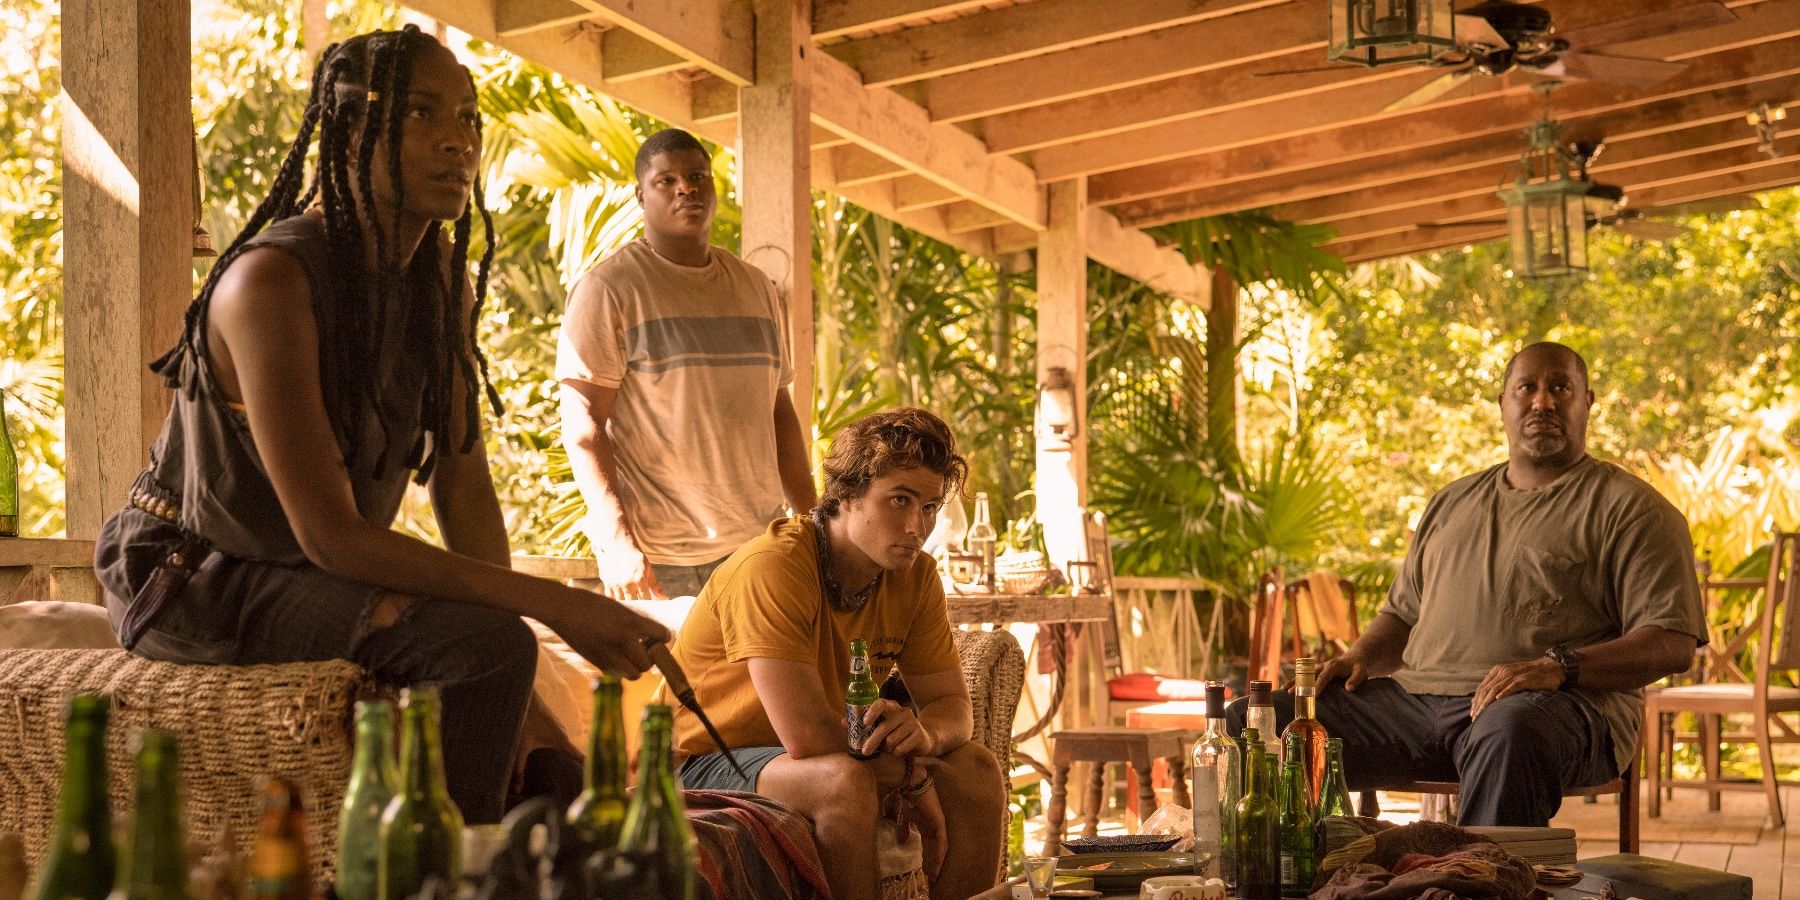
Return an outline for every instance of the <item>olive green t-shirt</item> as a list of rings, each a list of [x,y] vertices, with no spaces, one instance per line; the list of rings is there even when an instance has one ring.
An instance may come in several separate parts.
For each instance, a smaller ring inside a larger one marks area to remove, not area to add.
[[[1425,510],[1407,557],[1382,609],[1412,626],[1396,681],[1412,693],[1441,695],[1471,695],[1492,666],[1536,658],[1557,642],[1576,649],[1614,639],[1644,626],[1655,626],[1707,640],[1691,540],[1684,517],[1649,485],[1617,466],[1588,457],[1548,486],[1532,491],[1516,490],[1506,482],[1506,464],[1457,480],[1434,496]],[[1641,717],[1641,691],[1604,691],[1576,687],[1573,692],[1604,725],[1621,769],[1635,752]]]

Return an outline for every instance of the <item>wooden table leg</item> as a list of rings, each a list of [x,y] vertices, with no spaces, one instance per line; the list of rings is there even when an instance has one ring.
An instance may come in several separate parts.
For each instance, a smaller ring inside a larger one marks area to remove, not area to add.
[[[1702,755],[1706,779],[1715,784],[1722,780],[1720,750],[1722,715],[1707,713],[1703,713],[1699,715],[1701,725],[1700,730],[1702,745]],[[1707,791],[1707,811],[1718,812],[1721,807],[1721,792],[1715,787],[1708,786]]]
[[[1106,764],[1102,762],[1093,762],[1086,794],[1085,826],[1084,837],[1097,837],[1106,776]]]
[[[1169,771],[1173,785],[1173,796],[1175,804],[1192,809],[1192,802],[1187,785],[1187,772],[1184,758],[1180,753],[1168,758]]]
[[[1138,820],[1140,828],[1143,821],[1149,818],[1156,810],[1156,803],[1153,773],[1154,763],[1151,759],[1135,766],[1138,786]]]
[[[1069,774],[1069,765],[1055,765],[1051,777],[1051,794],[1046,813],[1046,853],[1051,853],[1059,847],[1064,827],[1067,799],[1067,782]]]

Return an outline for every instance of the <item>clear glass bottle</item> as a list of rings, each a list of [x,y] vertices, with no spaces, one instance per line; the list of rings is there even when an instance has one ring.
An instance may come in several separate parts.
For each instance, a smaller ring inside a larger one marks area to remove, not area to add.
[[[1247,727],[1242,732],[1246,749],[1244,793],[1237,805],[1235,818],[1236,848],[1234,859],[1236,870],[1236,895],[1242,900],[1275,900],[1279,895],[1278,834],[1280,810],[1272,792],[1273,784],[1270,763],[1274,758],[1265,751],[1260,733],[1255,728]]]
[[[340,814],[335,890],[339,900],[379,900],[380,820],[400,785],[394,742],[393,705],[386,700],[369,700],[356,703],[356,746],[351,774]]]
[[[273,777],[264,786],[261,821],[247,861],[247,900],[311,900],[314,896],[309,848],[306,842],[306,823],[303,799],[299,787],[287,778]]]
[[[1314,851],[1314,817],[1304,767],[1305,757],[1304,734],[1290,732],[1285,742],[1288,755],[1282,766],[1279,840],[1280,891],[1284,897],[1304,897],[1310,892],[1313,879]]]
[[[1198,868],[1195,874],[1222,878],[1229,884],[1233,879],[1231,861],[1236,804],[1243,792],[1243,761],[1240,748],[1227,732],[1224,716],[1224,684],[1213,680],[1205,686],[1207,729],[1194,744],[1191,755],[1193,818]]]
[[[863,722],[863,717],[880,696],[880,689],[873,679],[869,663],[867,645],[863,638],[852,639],[850,650],[850,679],[847,685],[844,702],[845,708],[848,748],[851,756],[858,759],[870,759],[877,755],[876,748],[863,748],[866,737],[873,728]]]
[[[1281,753],[1280,734],[1273,702],[1273,687],[1270,681],[1257,680],[1249,682],[1248,702],[1246,710],[1245,726],[1246,730],[1253,728],[1257,730],[1265,751],[1278,759]]]
[[[194,900],[188,888],[188,862],[179,788],[179,754],[177,737],[170,732],[150,728],[142,733],[136,760],[136,783],[130,831],[115,886],[107,900]]]
[[[617,853],[637,867],[637,896],[656,897],[666,900],[694,900],[698,894],[698,851],[695,835],[685,816],[685,803],[673,773],[672,750],[673,715],[670,706],[653,704],[645,708],[640,744],[638,782],[626,815]]]
[[[585,788],[568,810],[567,823],[583,844],[586,853],[612,850],[617,844],[624,821],[629,798],[626,786],[629,763],[627,756],[622,704],[622,681],[617,675],[601,675],[593,681],[594,703],[585,777]]]
[[[105,900],[113,887],[117,863],[110,812],[106,752],[106,734],[110,704],[104,696],[84,694],[71,699],[66,716],[63,778],[49,846],[32,890],[26,894],[35,900]]]
[[[1288,738],[1297,734],[1301,739],[1301,769],[1306,778],[1310,803],[1316,806],[1323,785],[1328,734],[1324,726],[1316,719],[1316,661],[1310,657],[1300,657],[1295,662],[1294,703],[1294,717],[1283,732],[1283,743],[1289,747]]]
[[[461,876],[462,816],[447,792],[441,751],[438,696],[435,687],[411,687],[402,693],[402,718],[403,722],[401,788],[384,811],[381,830],[380,880],[382,900],[403,900],[417,893],[428,879],[435,878],[442,885],[456,886]]]
[[[997,591],[998,585],[996,564],[997,532],[992,522],[988,497],[985,492],[977,492],[975,503],[975,518],[967,533],[970,555],[981,557],[979,583],[987,591]]]

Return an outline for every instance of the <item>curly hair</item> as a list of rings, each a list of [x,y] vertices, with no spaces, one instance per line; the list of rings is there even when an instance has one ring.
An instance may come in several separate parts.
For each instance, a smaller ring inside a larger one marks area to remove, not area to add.
[[[945,478],[946,495],[956,494],[967,478],[968,466],[965,458],[957,453],[955,439],[946,423],[926,410],[909,407],[871,415],[852,423],[837,436],[823,465],[826,481],[819,510],[829,517],[838,515],[842,501],[864,497],[875,479],[897,470],[923,467]]]

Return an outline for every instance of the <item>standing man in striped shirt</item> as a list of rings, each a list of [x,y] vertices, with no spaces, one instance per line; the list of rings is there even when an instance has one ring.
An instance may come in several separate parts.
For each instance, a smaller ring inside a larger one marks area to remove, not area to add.
[[[784,305],[769,277],[709,240],[716,200],[710,154],[687,131],[668,129],[648,137],[636,157],[637,199],[644,213],[645,233],[596,264],[575,287],[567,305],[557,360],[565,448],[589,512],[584,527],[593,545],[603,590],[617,599],[697,595],[715,567],[787,509],[803,514],[817,503],[802,434],[789,388],[793,376]]]

